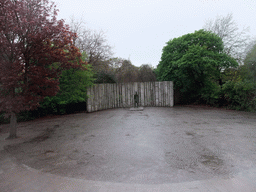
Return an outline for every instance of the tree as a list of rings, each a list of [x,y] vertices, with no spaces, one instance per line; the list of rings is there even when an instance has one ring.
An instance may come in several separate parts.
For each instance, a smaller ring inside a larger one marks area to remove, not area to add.
[[[0,82],[1,86],[0,101],[0,110],[5,111],[7,116],[11,114],[11,122],[9,138],[16,138],[16,122],[17,124],[16,114],[22,111],[35,109],[39,106],[39,102],[46,96],[51,96],[56,95],[59,89],[59,76],[63,70],[80,67],[83,63],[79,50],[74,46],[73,41],[75,34],[70,31],[68,26],[64,24],[63,20],[56,20],[57,10],[55,5],[47,0],[0,0]]]
[[[112,83],[116,82],[114,75],[114,70],[112,66],[113,61],[116,58],[112,58],[113,53],[112,52],[112,48],[108,43],[104,32],[103,31],[99,31],[99,32],[86,28],[84,24],[84,22],[81,18],[78,22],[73,16],[71,19],[70,26],[71,24],[71,30],[77,34],[77,36],[75,40],[75,45],[84,53],[86,53],[87,57],[86,61],[93,66],[92,67],[92,68],[94,72],[95,82],[96,83]]]
[[[143,64],[145,65],[141,65],[139,69],[138,80],[138,81],[143,82],[157,81],[156,80],[156,76],[154,72],[151,67],[147,64]]]
[[[83,20],[77,21],[73,18],[71,18],[71,30],[77,34],[77,37],[75,41],[75,45],[82,51],[80,52],[85,52],[87,55],[87,62],[92,65],[94,71],[99,72],[103,71],[106,66],[108,67],[109,62],[108,62],[112,55],[113,55],[112,51],[112,47],[108,44],[105,33],[102,30],[98,32],[92,30],[85,27],[84,24]]]
[[[87,98],[87,87],[93,84],[93,74],[91,70],[89,65],[86,65],[87,70],[75,69],[73,68],[63,71],[60,77],[59,84],[60,89],[56,96],[46,96],[41,104],[41,108],[46,109],[48,113],[52,113],[56,112],[59,114],[68,113],[75,110],[71,109],[70,108],[69,110],[70,106],[75,106],[75,104],[80,103],[80,104],[86,102]]]
[[[173,39],[167,42],[167,45],[163,49],[161,60],[157,68],[158,79],[163,80],[174,81],[174,85],[176,89],[180,89],[184,94],[186,102],[191,102],[198,98],[205,97],[213,97],[214,91],[218,86],[222,84],[221,79],[221,71],[226,68],[233,66],[237,66],[237,62],[226,54],[223,50],[223,44],[221,38],[209,31],[200,30],[193,33],[184,35],[181,37]]]
[[[229,13],[226,17],[222,16],[218,17],[214,20],[210,20],[205,24],[203,28],[208,31],[211,31],[219,36],[222,40],[224,44],[224,52],[233,57],[241,64],[244,58],[244,52],[245,48],[248,46],[249,36],[248,37],[249,28],[245,28],[240,31],[236,23],[233,19],[233,15]]]
[[[247,54],[244,61],[244,64],[247,69],[248,74],[248,78],[252,80],[255,84],[256,82],[256,42],[250,49]]]
[[[124,60],[122,63],[121,67],[120,67],[116,69],[116,74],[117,82],[120,83],[137,82],[138,80],[138,76],[139,72],[138,68],[133,65],[132,64],[129,60]]]

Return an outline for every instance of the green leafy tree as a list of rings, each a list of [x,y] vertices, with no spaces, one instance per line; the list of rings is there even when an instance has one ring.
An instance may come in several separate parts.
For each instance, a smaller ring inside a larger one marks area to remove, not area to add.
[[[255,84],[256,82],[256,43],[247,54],[245,60],[244,59],[244,64],[246,67],[248,71],[248,78],[252,80]]]
[[[255,111],[256,109],[256,93],[255,89],[256,87],[254,82],[247,80],[240,80],[238,81],[227,81],[223,86],[223,91],[225,99],[229,108],[239,110],[251,111]]]
[[[207,100],[211,97],[219,97],[215,95],[216,89],[222,85],[221,71],[226,68],[238,66],[238,64],[235,60],[227,55],[223,50],[223,43],[220,37],[209,31],[200,30],[193,33],[184,35],[178,38],[175,38],[169,41],[163,49],[161,60],[157,68],[158,80],[164,80],[173,81],[176,89],[179,89],[183,94],[186,102],[192,102],[200,98]]]
[[[256,67],[255,69],[256,61],[256,45],[254,44],[255,45],[249,47],[247,54],[244,61],[244,65],[241,65],[237,68],[230,68],[225,70],[223,74],[224,74],[224,79],[225,83],[223,86],[222,91],[226,104],[227,107],[232,109],[250,111],[256,111]]]
[[[100,71],[102,72],[98,72],[96,78],[95,83],[99,83],[97,84],[104,83],[116,83],[116,79],[114,73],[115,72],[109,71]]]
[[[82,69],[76,69],[72,68],[68,70],[63,71],[59,80],[60,84],[59,83],[60,90],[57,94],[56,96],[50,97],[46,97],[42,103],[41,105],[43,109],[44,109],[48,112],[45,113],[56,113],[60,114],[68,112],[67,111],[67,106],[78,103],[86,102],[87,98],[87,87],[92,85],[94,80],[92,71],[91,66],[87,64],[88,65],[84,65]],[[72,112],[76,109],[71,109]]]

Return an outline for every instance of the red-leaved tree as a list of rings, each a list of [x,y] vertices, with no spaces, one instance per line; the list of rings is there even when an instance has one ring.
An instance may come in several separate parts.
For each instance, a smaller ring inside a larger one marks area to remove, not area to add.
[[[80,52],[73,44],[74,33],[70,32],[69,27],[64,24],[63,20],[57,20],[57,10],[55,4],[46,0],[0,0],[0,111],[4,111],[7,116],[11,116],[10,129],[10,133],[9,138],[16,138],[16,133],[17,121],[16,114],[22,111],[35,109],[39,106],[39,102],[46,96],[54,96],[58,91],[59,76],[62,71],[71,68],[81,67],[82,62]]]

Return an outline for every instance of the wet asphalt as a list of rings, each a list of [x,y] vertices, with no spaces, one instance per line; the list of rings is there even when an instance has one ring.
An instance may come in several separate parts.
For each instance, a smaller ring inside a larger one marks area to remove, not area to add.
[[[31,141],[6,149],[12,154],[23,164],[41,171],[57,175],[88,180],[136,184],[160,184],[185,182],[218,178],[228,179],[236,176],[245,171],[256,168],[256,114],[243,112],[223,110],[207,108],[208,109],[186,107],[156,108],[146,108],[142,111],[131,111],[127,109],[114,109],[85,114],[78,114],[67,116],[63,124],[55,127],[50,133],[46,139],[36,143]],[[17,150],[23,152],[17,154]]]

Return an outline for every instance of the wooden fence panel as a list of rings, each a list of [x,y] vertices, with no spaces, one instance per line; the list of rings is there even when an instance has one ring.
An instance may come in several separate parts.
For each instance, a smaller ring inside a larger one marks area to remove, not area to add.
[[[134,82],[130,83],[108,84],[97,84],[87,89],[87,93],[88,97],[87,102],[87,111],[90,112],[106,109],[114,108],[127,107],[134,107],[134,94],[137,92],[139,96],[139,106],[153,106],[172,107],[174,103],[173,93],[173,82],[169,81],[165,81],[163,82]]]

